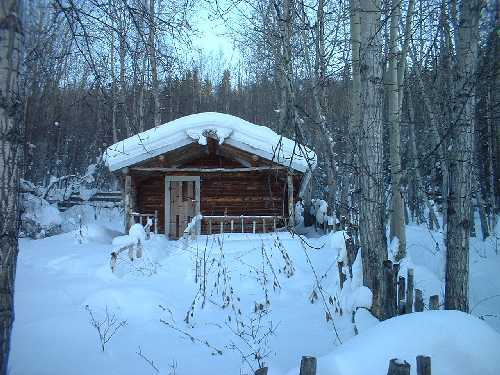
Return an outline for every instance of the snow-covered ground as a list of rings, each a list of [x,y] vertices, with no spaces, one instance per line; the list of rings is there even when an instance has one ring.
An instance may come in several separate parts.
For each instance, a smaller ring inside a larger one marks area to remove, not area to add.
[[[21,239],[16,283],[15,306],[16,310],[10,366],[10,374],[170,374],[252,373],[260,359],[270,368],[269,374],[294,374],[302,355],[318,356],[319,374],[385,374],[390,357],[399,357],[411,363],[414,374],[416,354],[430,354],[437,374],[500,373],[500,257],[497,253],[499,232],[485,242],[473,238],[471,245],[471,312],[480,319],[456,312],[438,312],[416,313],[379,323],[363,307],[356,312],[355,325],[360,334],[354,338],[351,308],[365,305],[370,292],[360,285],[359,262],[355,268],[355,279],[340,292],[336,259],[342,251],[342,233],[306,239],[288,234],[201,236],[195,241],[167,241],[160,235],[145,242],[143,258],[131,262],[121,255],[114,274],[110,268],[110,254],[114,247],[111,243],[120,228],[121,218],[101,212],[97,219],[86,211],[79,214],[86,224],[81,229],[76,223],[71,232],[39,240]],[[437,293],[443,301],[443,276],[444,264],[442,234],[411,224],[407,227],[409,256],[403,267],[415,268],[416,287],[423,289],[425,298]],[[106,329],[106,310],[110,320],[115,319],[109,330],[118,329],[102,350],[97,329],[92,325],[90,314]],[[479,363],[483,367],[470,368]]]

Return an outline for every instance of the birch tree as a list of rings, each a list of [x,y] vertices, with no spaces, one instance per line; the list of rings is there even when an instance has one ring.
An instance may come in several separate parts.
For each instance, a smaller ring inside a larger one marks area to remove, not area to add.
[[[460,17],[458,35],[458,43],[456,75],[456,95],[454,99],[454,123],[451,129],[450,184],[447,199],[447,214],[448,218],[446,243],[447,247],[445,296],[445,308],[468,312],[469,306],[468,294],[469,270],[469,253],[470,213],[472,182],[473,137],[472,137],[475,112],[475,90],[479,35],[479,20],[482,0],[462,0],[460,4]]]
[[[22,150],[21,144],[22,138],[22,107],[20,97],[19,81],[22,41],[21,7],[19,1],[15,0],[0,1],[0,214],[0,336],[1,349],[0,360],[0,374],[7,374],[7,369],[11,331],[14,318],[14,285],[18,247],[18,200],[19,168]]]
[[[151,81],[152,85],[151,89],[153,98],[154,105],[153,116],[154,122],[154,126],[157,126],[161,124],[160,108],[159,91],[159,85],[157,69],[156,49],[155,45],[156,37],[156,29],[155,6],[155,0],[149,0],[149,24],[148,47],[148,51],[151,69]]]
[[[359,141],[359,161],[361,197],[360,206],[360,224],[359,228],[361,251],[363,263],[363,279],[364,285],[371,289],[373,294],[372,313],[380,319],[388,318],[384,306],[384,298],[386,291],[385,281],[383,275],[383,263],[388,257],[384,221],[383,147],[382,138],[382,91],[383,87],[382,68],[382,37],[380,31],[380,0],[360,0],[360,126],[358,135]]]
[[[402,170],[400,150],[401,143],[400,136],[400,108],[399,104],[400,86],[398,83],[398,44],[399,30],[400,10],[401,0],[392,0],[391,9],[389,41],[389,63],[387,75],[388,97],[388,114],[390,142],[391,189],[391,208],[390,231],[390,240],[398,239],[398,250],[395,258],[398,260],[404,257],[406,253],[406,241],[403,200],[401,188],[401,182]]]
[[[404,83],[407,55],[411,34],[411,25],[413,14],[414,0],[409,0],[403,37],[402,47],[400,53],[398,48],[399,38],[399,26],[401,15],[401,0],[392,0],[391,9],[389,41],[389,62],[387,83],[389,92],[388,99],[388,113],[390,144],[391,186],[391,209],[390,232],[390,240],[398,239],[398,248],[395,260],[399,260],[406,255],[406,238],[404,214],[404,205],[401,181],[403,172],[401,161],[401,121],[403,105]]]

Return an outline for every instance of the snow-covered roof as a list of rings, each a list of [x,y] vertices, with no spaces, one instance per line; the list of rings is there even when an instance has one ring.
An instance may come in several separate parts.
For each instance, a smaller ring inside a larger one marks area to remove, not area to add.
[[[227,144],[290,168],[303,172],[316,167],[317,158],[314,152],[292,140],[279,135],[267,127],[256,125],[237,117],[231,115],[213,112],[206,112],[183,117],[143,132],[116,143],[106,149],[104,156],[105,161],[111,172],[143,161],[195,142],[203,145],[207,144],[207,136],[218,139],[219,144]]]

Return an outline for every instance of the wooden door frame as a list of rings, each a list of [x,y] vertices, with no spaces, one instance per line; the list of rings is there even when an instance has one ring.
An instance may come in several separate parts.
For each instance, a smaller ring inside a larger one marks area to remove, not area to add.
[[[170,191],[171,182],[195,182],[195,197],[196,201],[195,214],[196,215],[200,214],[200,195],[201,197],[200,188],[200,176],[165,176],[165,235],[170,238],[170,213],[171,209],[170,204],[170,200],[171,196]],[[200,225],[198,224],[197,232],[199,233]]]

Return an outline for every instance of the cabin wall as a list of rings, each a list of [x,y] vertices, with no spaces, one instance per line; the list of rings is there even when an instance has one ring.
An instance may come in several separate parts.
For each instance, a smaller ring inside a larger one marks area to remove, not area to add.
[[[165,225],[165,176],[200,176],[200,209],[202,215],[220,216],[224,215],[239,216],[288,216],[287,170],[267,160],[225,144],[221,145],[209,138],[207,145],[191,144],[166,154],[148,160],[131,167],[129,171],[133,176],[133,185],[135,190],[134,211],[146,214],[153,214],[157,209],[159,217],[159,231],[163,234]],[[159,171],[158,168],[184,168],[207,169],[221,168],[226,169],[247,168],[250,167],[277,167],[278,169],[257,170],[251,171],[213,172]],[[294,196],[296,201],[299,189],[300,175],[294,175]],[[202,233],[208,232],[208,224],[205,220],[202,224]],[[245,232],[253,230],[251,221],[245,224]],[[261,221],[255,230],[260,232],[264,229]],[[241,222],[235,223],[235,230],[241,231]],[[266,231],[273,229],[273,222],[268,222]],[[214,233],[221,228],[212,228]],[[213,225],[219,225],[219,221]]]
[[[202,215],[215,215],[282,216],[288,216],[286,171],[254,171],[250,172],[206,173],[192,173],[180,172],[168,173],[168,175],[185,176],[200,176],[200,196],[201,202],[200,207]],[[135,210],[141,213],[153,213],[158,209],[159,219],[159,231],[164,234],[165,215],[165,173],[150,176],[134,176],[134,183],[136,194]],[[296,201],[300,182],[298,176],[294,180],[294,196]],[[208,231],[207,223],[203,223],[202,233]],[[262,225],[258,225],[257,231],[262,231]],[[268,231],[272,227],[272,223],[268,223]]]
[[[142,177],[143,178],[134,177],[136,189],[135,211],[140,213],[149,214],[154,214],[155,211],[158,211],[158,230],[160,233],[164,233],[165,221],[165,183],[164,175],[157,174],[146,178]]]

